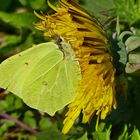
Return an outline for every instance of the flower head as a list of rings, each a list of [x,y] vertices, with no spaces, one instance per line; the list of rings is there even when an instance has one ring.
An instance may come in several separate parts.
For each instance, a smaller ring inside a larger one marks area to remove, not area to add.
[[[114,80],[115,70],[111,62],[111,56],[109,53],[109,45],[108,40],[102,26],[95,18],[90,15],[82,8],[76,3],[72,0],[59,0],[60,6],[54,6],[49,3],[50,7],[56,11],[56,13],[51,15],[38,15],[41,20],[36,26],[37,28],[45,31],[44,35],[49,36],[60,35],[65,41],[70,43],[79,61],[82,75],[82,79],[78,88],[77,92],[77,96],[73,102],[68,106],[69,110],[66,114],[66,117],[64,121],[64,126],[62,132],[67,133],[70,129],[81,112],[83,114],[82,121],[84,123],[90,122],[90,121],[95,114],[98,118],[105,119],[106,115],[111,111],[113,107],[116,108],[115,89],[115,84]]]

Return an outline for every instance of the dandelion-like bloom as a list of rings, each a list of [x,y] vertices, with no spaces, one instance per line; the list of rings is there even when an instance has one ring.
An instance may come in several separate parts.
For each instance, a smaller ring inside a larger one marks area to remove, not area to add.
[[[64,121],[64,126],[62,132],[67,133],[70,129],[81,112],[83,114],[82,121],[84,123],[90,122],[90,121],[94,115],[98,116],[97,118],[105,119],[107,115],[112,109],[113,107],[116,108],[115,89],[115,84],[114,80],[115,70],[111,62],[111,56],[109,53],[109,44],[105,33],[102,26],[95,18],[90,15],[82,8],[76,3],[72,0],[59,0],[60,6],[53,6],[48,2],[51,8],[57,12],[51,15],[38,15],[41,19],[40,23],[37,24],[36,27],[45,31],[44,35],[49,36],[60,35],[65,41],[70,43],[79,61],[81,69],[82,79],[78,88],[77,95],[73,102],[68,106],[68,112],[66,113],[66,117]]]

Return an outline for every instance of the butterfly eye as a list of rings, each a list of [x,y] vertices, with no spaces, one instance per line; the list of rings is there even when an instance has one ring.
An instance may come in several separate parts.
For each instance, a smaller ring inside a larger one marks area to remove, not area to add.
[[[62,40],[59,35],[56,40],[56,44],[59,45],[61,45]]]
[[[60,45],[61,45],[62,40],[63,41],[60,35],[57,35],[55,34],[51,37],[55,40],[55,44]]]

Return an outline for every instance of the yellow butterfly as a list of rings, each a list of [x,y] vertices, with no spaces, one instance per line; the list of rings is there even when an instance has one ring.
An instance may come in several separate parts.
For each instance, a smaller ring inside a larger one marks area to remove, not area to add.
[[[48,1],[49,6],[57,13],[50,15],[37,15],[42,20],[36,24],[36,28],[45,30],[44,35],[47,36],[52,36],[55,34],[59,35],[63,37],[65,42],[69,42],[73,49],[79,61],[81,69],[82,77],[79,87],[78,86],[77,96],[73,102],[68,106],[69,110],[66,114],[66,117],[64,121],[64,126],[62,132],[67,133],[70,129],[81,112],[83,115],[82,122],[85,123],[90,122],[90,121],[94,115],[97,115],[97,127],[99,118],[104,119],[110,111],[111,112],[113,107],[116,108],[115,89],[115,84],[114,80],[115,70],[111,62],[112,58],[109,52],[109,45],[107,37],[105,32],[101,24],[92,16],[78,4],[72,0],[59,0],[60,6],[54,6]]]

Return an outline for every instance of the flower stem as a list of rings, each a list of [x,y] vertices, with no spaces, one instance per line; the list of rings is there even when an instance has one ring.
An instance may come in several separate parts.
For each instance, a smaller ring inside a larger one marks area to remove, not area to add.
[[[36,130],[25,124],[21,121],[17,119],[16,119],[13,117],[4,112],[0,112],[0,116],[6,119],[14,122],[21,127],[28,131],[32,134],[37,134],[38,132]]]

